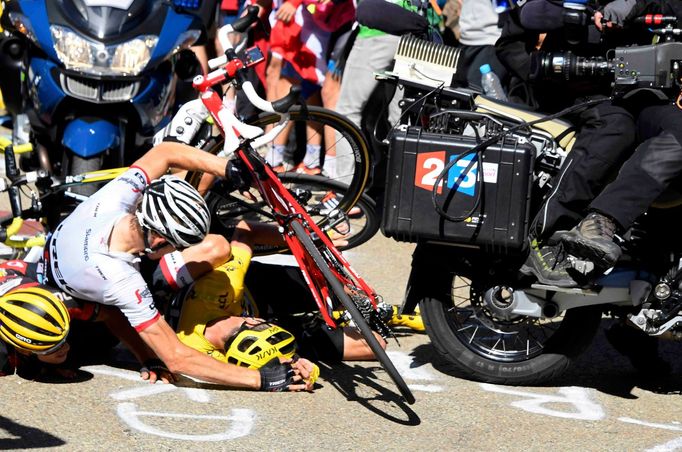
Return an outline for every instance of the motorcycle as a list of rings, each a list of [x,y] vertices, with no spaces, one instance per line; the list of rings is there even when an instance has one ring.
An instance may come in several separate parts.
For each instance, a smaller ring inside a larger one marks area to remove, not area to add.
[[[674,229],[682,204],[682,195],[671,192],[662,197],[623,237],[624,256],[613,269],[587,288],[564,288],[540,284],[519,271],[527,254],[529,224],[560,175],[560,169],[576,137],[571,124],[537,114],[465,89],[448,87],[459,51],[405,37],[397,50],[395,69],[382,77],[404,87],[403,124],[394,131],[391,141],[382,232],[395,240],[417,243],[401,313],[411,313],[419,304],[429,337],[437,351],[465,378],[499,384],[538,385],[559,376],[591,342],[604,315],[625,320],[648,335],[682,340],[682,241]],[[614,74],[615,91],[663,95],[665,91],[679,89],[679,63],[682,59],[682,43],[669,41],[653,45],[616,48],[610,59],[591,61],[548,55],[547,70],[568,71],[598,70]],[[591,263],[571,257],[575,269],[588,271]]]
[[[54,1],[18,0],[7,3],[2,19],[5,32],[0,40],[0,87],[5,97],[6,106],[14,121],[15,141],[34,141],[37,151],[31,159],[22,159],[22,169],[27,170],[40,168],[62,177],[103,168],[128,165],[151,145],[153,135],[171,119],[177,79],[192,79],[199,65],[189,47],[203,40],[215,9],[215,2],[192,0],[157,1],[149,0],[58,0]]]

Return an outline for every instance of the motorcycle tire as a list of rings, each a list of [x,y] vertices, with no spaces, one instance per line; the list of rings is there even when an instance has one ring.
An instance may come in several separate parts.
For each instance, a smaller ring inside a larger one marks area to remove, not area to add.
[[[483,291],[470,289],[476,284],[475,276],[453,273],[441,274],[432,279],[428,288],[424,283],[419,289],[420,309],[429,338],[437,351],[451,366],[457,375],[470,380],[507,385],[535,385],[545,383],[557,377],[565,371],[579,354],[591,343],[601,320],[601,308],[597,306],[570,309],[551,321],[551,326],[541,334],[534,335],[523,331],[524,327],[542,328],[540,319],[518,316],[513,322],[497,319],[481,304],[472,303],[470,308],[458,304],[457,299],[462,297],[456,294],[463,282],[473,281],[469,289],[469,299],[481,298]],[[525,350],[522,338],[525,333],[526,337]],[[518,349],[514,351],[516,341]]]
[[[103,156],[98,156],[85,159],[76,155],[72,155],[70,158],[70,175],[76,175],[90,172],[102,169],[103,161]],[[68,189],[79,195],[90,196],[96,192],[103,184],[96,184],[90,183]]]

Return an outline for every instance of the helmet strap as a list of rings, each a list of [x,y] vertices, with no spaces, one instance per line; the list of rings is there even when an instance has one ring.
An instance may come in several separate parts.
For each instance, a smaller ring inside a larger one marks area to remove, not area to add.
[[[171,244],[167,241],[166,243],[162,243],[152,248],[149,239],[149,234],[153,232],[151,229],[144,225],[141,214],[138,210],[135,214],[142,232],[144,246],[144,250],[138,254],[144,255],[148,255],[153,253]]]

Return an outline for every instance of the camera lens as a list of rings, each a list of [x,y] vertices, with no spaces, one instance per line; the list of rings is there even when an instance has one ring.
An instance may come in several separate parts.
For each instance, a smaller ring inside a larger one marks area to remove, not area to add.
[[[538,81],[543,80],[562,80],[569,81],[577,78],[600,77],[608,75],[610,71],[610,66],[607,60],[602,57],[587,57],[577,56],[570,52],[536,52],[532,55],[531,64],[530,79]]]

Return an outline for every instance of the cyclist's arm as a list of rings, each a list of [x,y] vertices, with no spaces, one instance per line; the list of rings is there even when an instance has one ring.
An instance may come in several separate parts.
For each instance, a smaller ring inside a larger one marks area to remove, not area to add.
[[[260,389],[260,375],[258,371],[219,362],[208,355],[199,352],[183,344],[177,337],[165,320],[161,318],[140,332],[140,336],[151,348],[173,373],[178,373],[200,379],[204,381],[221,384],[237,388]]]
[[[255,244],[264,245],[279,246],[284,245],[285,241],[277,226],[273,224],[249,222],[242,220],[236,226],[230,242],[230,246],[246,249],[251,253]]]
[[[224,177],[227,161],[225,159],[181,143],[171,142],[162,142],[150,150],[133,164],[133,166],[140,168],[145,172],[149,180],[157,179],[166,173],[170,168],[191,171],[202,171],[220,177]]]
[[[141,364],[150,359],[158,358],[140,337],[136,330],[132,327],[126,318],[117,307],[104,305],[100,305],[100,310],[95,320],[99,322],[103,322],[106,326],[133,354]]]

